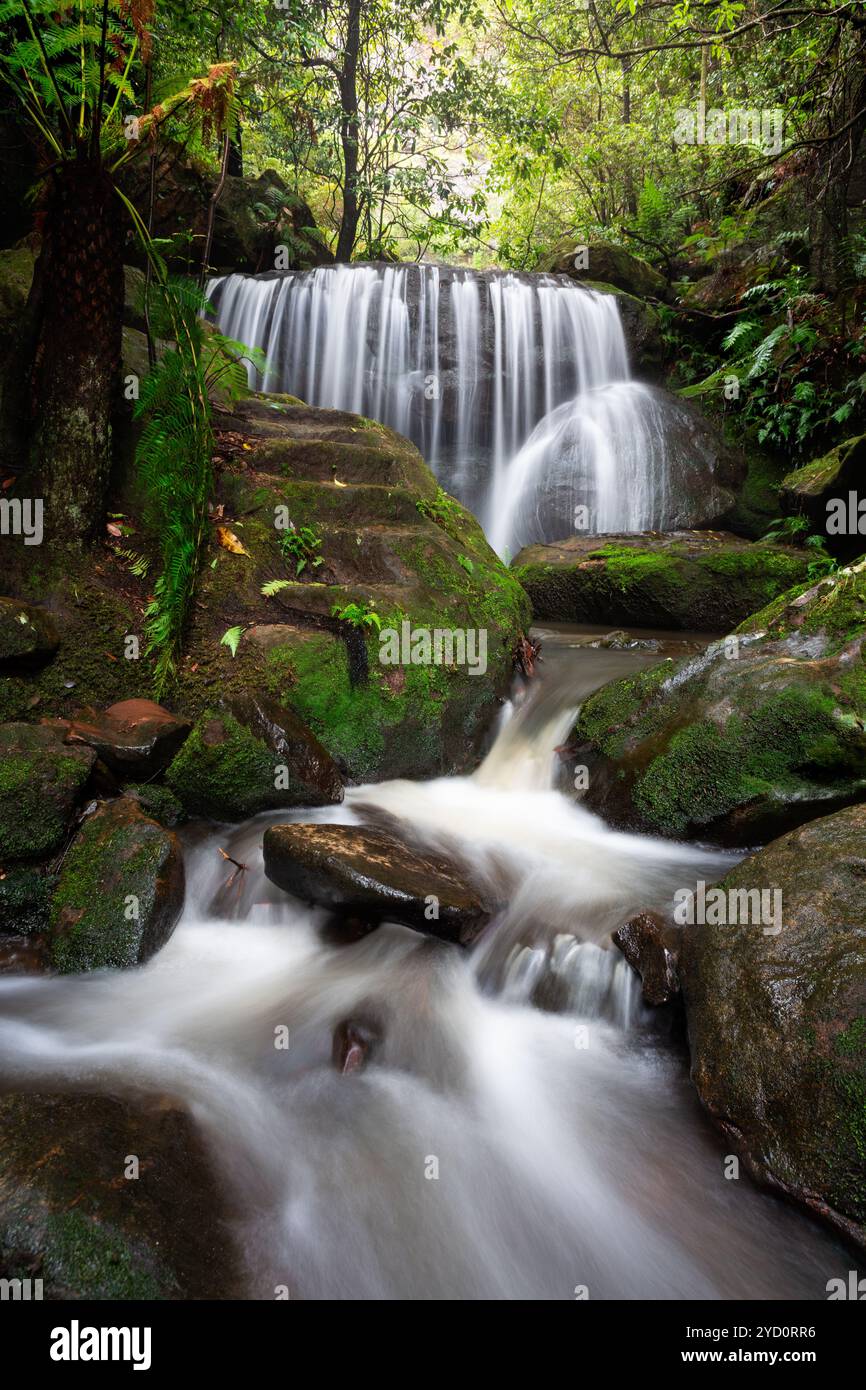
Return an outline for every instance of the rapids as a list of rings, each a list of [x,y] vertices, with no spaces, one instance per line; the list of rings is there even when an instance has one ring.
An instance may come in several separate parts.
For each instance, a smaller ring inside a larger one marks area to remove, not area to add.
[[[689,1085],[682,1044],[642,1007],[631,971],[605,940],[635,907],[665,904],[678,886],[719,877],[731,856],[616,832],[558,790],[556,747],[567,737],[576,702],[592,688],[648,659],[647,653],[578,649],[567,631],[545,632],[544,675],[503,719],[492,748],[475,776],[354,788],[342,806],[315,814],[338,821],[396,814],[419,843],[440,844],[507,889],[508,906],[467,954],[387,924],[353,944],[336,944],[320,917],[267,883],[260,867],[264,817],[232,830],[188,832],[188,902],[168,944],[144,968],[77,977],[0,979],[0,1051],[3,1085],[173,1097],[189,1109],[231,1197],[250,1298],[270,1300],[281,1285],[301,1299],[487,1299],[554,1300],[621,1298],[825,1298],[826,1280],[847,1270],[850,1258],[812,1221],[740,1180],[725,1180],[723,1143],[710,1128]],[[382,1040],[363,1070],[341,1076],[331,1062],[333,1029],[346,1019],[372,1021]],[[230,891],[217,844],[249,866]],[[289,1048],[275,1048],[275,1030],[289,1028]]]

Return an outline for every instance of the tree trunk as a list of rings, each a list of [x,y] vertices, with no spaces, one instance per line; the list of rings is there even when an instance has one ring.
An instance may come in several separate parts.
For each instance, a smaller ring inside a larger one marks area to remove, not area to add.
[[[335,258],[339,262],[349,262],[355,244],[360,213],[358,190],[359,127],[357,88],[357,70],[360,40],[361,0],[350,0],[343,62],[340,79],[341,119],[341,138],[344,168],[343,193],[343,210]]]
[[[27,309],[33,313],[35,347],[31,380],[30,470],[43,500],[45,533],[63,540],[84,540],[101,531],[112,456],[112,417],[120,384],[124,287],[121,204],[105,170],[84,160],[62,166],[53,177],[43,239]]]

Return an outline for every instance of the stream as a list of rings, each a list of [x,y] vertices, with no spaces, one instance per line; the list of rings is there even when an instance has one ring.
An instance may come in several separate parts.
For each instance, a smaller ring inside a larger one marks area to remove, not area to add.
[[[845,1251],[813,1221],[741,1179],[725,1179],[725,1143],[710,1126],[690,1085],[684,1043],[667,1021],[641,1005],[638,981],[608,939],[637,908],[665,905],[676,888],[721,876],[732,855],[614,831],[555,787],[563,765],[553,751],[566,740],[578,702],[590,690],[659,655],[579,646],[573,629],[544,629],[541,676],[503,717],[487,758],[473,776],[352,788],[339,808],[264,817],[234,829],[188,830],[186,911],[168,944],[144,968],[79,977],[4,977],[0,982],[0,1051],[5,1085],[170,1096],[189,1108],[231,1197],[250,1299],[272,1299],[281,1286],[300,1299],[823,1299],[828,1278],[849,1268]],[[468,953],[387,924],[359,941],[336,941],[320,915],[291,900],[263,878],[262,830],[276,819],[362,821],[397,816],[403,833],[461,858],[508,903]],[[348,1019],[369,1028],[376,1039],[363,1068],[341,1075],[331,1059],[335,1029]],[[218,846],[248,866],[230,888]],[[680,634],[663,648],[674,655],[697,648]],[[274,1045],[287,1028],[289,1047]]]

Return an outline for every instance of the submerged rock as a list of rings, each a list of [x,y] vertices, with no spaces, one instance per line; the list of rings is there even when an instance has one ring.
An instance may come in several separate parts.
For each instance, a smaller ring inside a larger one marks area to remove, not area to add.
[[[26,666],[37,665],[50,659],[58,649],[60,640],[56,627],[50,615],[43,609],[16,599],[0,597],[0,666]]]
[[[719,886],[727,892],[765,890],[781,895],[781,931],[754,923],[727,926],[688,926],[683,933],[680,973],[687,1014],[693,1080],[708,1111],[739,1148],[756,1177],[794,1197],[866,1245],[866,819],[866,805],[837,812],[791,831],[736,867]]]
[[[51,1094],[9,1094],[0,1098],[0,1278],[42,1280],[42,1297],[53,1300],[147,1300],[245,1297],[239,1255],[228,1232],[226,1201],[195,1129],[183,1110],[161,1101],[128,1103],[106,1097]],[[138,1160],[136,1176],[130,1176],[130,1156]]]
[[[679,994],[678,963],[681,933],[666,924],[662,918],[651,912],[641,912],[613,933],[612,940],[619,947],[628,963],[641,978],[643,998],[648,1005],[657,1006],[669,1003]]]
[[[191,726],[189,721],[173,714],[153,701],[145,699],[131,699],[113,704],[103,712],[90,709],[81,710],[71,719],[62,721],[65,742],[69,744],[83,743],[94,749],[99,759],[113,772],[122,778],[152,777],[165,769],[189,733]]]
[[[343,800],[343,786],[339,771],[326,749],[296,715],[270,700],[245,693],[227,697],[220,710],[205,714],[167,772],[167,781],[189,814],[224,820],[241,820],[265,810],[333,804]]]
[[[90,748],[65,746],[60,730],[20,723],[0,725],[0,861],[37,859],[56,851],[72,822],[76,801],[90,775],[96,756]]]
[[[142,814],[134,799],[123,797],[102,804],[84,823],[64,859],[50,909],[51,957],[54,967],[64,973],[108,967],[117,968],[141,964],[161,948],[173,931],[184,902],[184,869],[180,846],[175,834]]]
[[[527,546],[516,557],[512,569],[530,596],[535,619],[711,631],[728,631],[792,585],[805,579],[810,557],[804,550],[763,542],[752,543],[724,531],[677,531],[599,536],[578,533],[556,544]]]
[[[337,914],[376,923],[387,921],[400,923],[422,933],[464,946],[472,943],[490,917],[490,909],[460,869],[441,855],[417,851],[383,830],[347,825],[294,824],[270,827],[264,835],[264,866],[267,877],[281,888],[306,902],[330,909]]]
[[[667,662],[603,687],[583,703],[570,742],[575,761],[590,769],[585,804],[616,823],[660,834],[698,836],[733,845],[753,845],[815,816],[866,798],[866,689],[862,649],[866,626],[866,562],[805,587],[796,587],[743,624],[736,634],[679,663]]]

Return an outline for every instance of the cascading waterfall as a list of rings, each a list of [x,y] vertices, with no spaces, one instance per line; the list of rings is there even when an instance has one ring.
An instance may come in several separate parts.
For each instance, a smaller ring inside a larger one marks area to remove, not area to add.
[[[574,650],[546,632],[544,677],[501,729],[488,759],[474,776],[352,788],[342,806],[298,813],[299,817],[357,822],[390,813],[419,843],[446,849],[498,885],[505,908],[468,954],[387,923],[362,940],[337,945],[322,929],[323,917],[278,891],[261,872],[262,819],[200,839],[190,849],[186,910],[172,938],[145,967],[72,977],[0,978],[0,1086],[173,1098],[193,1115],[232,1199],[248,1297],[269,1300],[284,1285],[295,1299],[571,1299],[582,1285],[593,1299],[825,1298],[827,1276],[848,1269],[848,1257],[830,1236],[747,1184],[724,1178],[724,1147],[703,1122],[679,1055],[644,1015],[633,974],[604,938],[637,907],[668,903],[675,886],[721,876],[731,856],[618,832],[553,789],[554,754],[587,690],[640,664],[646,653]],[[333,1031],[346,1019],[375,1020],[381,1040],[363,1070],[342,1076],[332,1062]],[[223,848],[248,866],[237,893],[227,889]],[[275,1050],[276,1027],[289,1027],[291,1045]]]
[[[267,354],[267,370],[249,369],[250,384],[259,389],[292,393],[311,405],[348,410],[385,423],[414,440],[442,482],[477,514],[500,554],[536,540],[561,538],[575,530],[575,507],[587,509],[583,529],[599,531],[662,529],[690,523],[670,478],[677,468],[674,439],[683,411],[661,393],[631,380],[625,339],[615,297],[578,286],[564,276],[472,271],[449,266],[356,264],[257,276],[233,275],[210,282],[210,294],[221,331]]]

